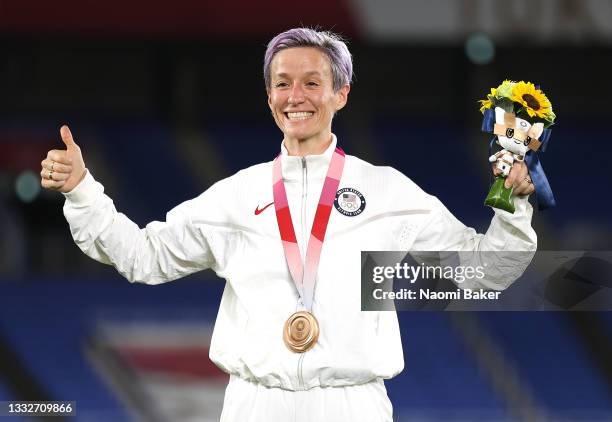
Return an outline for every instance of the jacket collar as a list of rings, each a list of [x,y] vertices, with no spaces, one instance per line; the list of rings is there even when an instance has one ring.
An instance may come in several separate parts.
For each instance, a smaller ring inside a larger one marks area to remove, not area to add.
[[[282,167],[283,179],[286,181],[302,181],[303,175],[303,162],[306,162],[306,170],[308,179],[324,179],[327,173],[330,161],[337,144],[337,137],[332,133],[332,141],[326,150],[321,155],[307,155],[303,157],[289,155],[284,143],[281,143]]]

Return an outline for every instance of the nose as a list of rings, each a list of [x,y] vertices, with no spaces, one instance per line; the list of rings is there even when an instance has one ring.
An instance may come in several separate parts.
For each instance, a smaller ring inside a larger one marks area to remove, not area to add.
[[[292,88],[291,89],[290,95],[288,99],[289,104],[299,104],[303,102],[304,102],[305,98],[304,97],[304,92],[300,84],[294,84]]]

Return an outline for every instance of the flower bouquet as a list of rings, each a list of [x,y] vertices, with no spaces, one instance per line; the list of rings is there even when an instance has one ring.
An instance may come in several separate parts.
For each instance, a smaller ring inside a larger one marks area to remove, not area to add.
[[[500,173],[495,179],[485,201],[485,205],[505,210],[514,214],[515,209],[512,195],[513,187],[505,188],[504,183],[515,161],[526,161],[536,192],[540,210],[555,205],[554,197],[539,161],[537,153],[545,151],[550,135],[550,126],[554,124],[556,117],[550,102],[544,93],[532,83],[523,81],[517,82],[506,80],[496,88],[492,88],[486,99],[481,101],[480,111],[484,114],[482,130],[497,135],[490,143],[490,149],[496,142],[502,149],[494,154],[490,154],[489,161],[495,164]]]

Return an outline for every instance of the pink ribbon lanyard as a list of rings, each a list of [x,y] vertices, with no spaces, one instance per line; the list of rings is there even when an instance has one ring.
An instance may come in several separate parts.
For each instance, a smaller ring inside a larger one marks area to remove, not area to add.
[[[331,159],[315,215],[307,248],[305,260],[305,266],[303,266],[289,207],[282,175],[281,154],[275,159],[273,166],[273,195],[277,221],[287,263],[292,277],[305,308],[310,311],[312,307],[316,277],[322,248],[334,200],[342,174],[346,155],[342,149],[336,148]]]

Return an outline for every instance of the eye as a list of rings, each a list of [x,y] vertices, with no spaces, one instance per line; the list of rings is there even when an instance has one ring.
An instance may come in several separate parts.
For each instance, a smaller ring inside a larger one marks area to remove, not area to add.
[[[273,86],[276,88],[283,88],[288,86],[289,85],[285,82],[278,82]]]
[[[314,87],[319,86],[319,83],[315,81],[310,81],[305,85]]]

